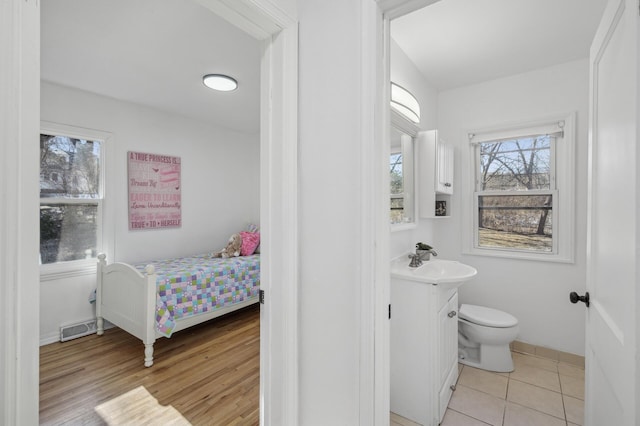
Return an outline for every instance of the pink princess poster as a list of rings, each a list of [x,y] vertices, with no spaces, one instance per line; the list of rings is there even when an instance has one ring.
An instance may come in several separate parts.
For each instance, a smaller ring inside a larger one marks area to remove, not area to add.
[[[175,228],[181,226],[181,164],[180,157],[176,157],[136,152],[128,152],[128,178],[129,230]]]

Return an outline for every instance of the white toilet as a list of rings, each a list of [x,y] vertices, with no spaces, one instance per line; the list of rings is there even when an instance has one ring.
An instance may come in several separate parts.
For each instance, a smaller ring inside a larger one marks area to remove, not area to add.
[[[510,372],[514,370],[513,362],[509,345],[516,337],[519,330],[517,318],[505,312],[486,307],[466,304],[462,304],[458,312],[459,320],[458,334],[459,362],[477,368],[497,372]]]

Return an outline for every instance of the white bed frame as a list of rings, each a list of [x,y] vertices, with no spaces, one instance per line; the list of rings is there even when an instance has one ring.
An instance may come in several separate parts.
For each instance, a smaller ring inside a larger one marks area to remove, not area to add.
[[[129,264],[117,262],[107,265],[106,260],[106,254],[98,254],[96,305],[97,327],[97,334],[101,336],[104,332],[104,319],[108,321],[140,339],[144,345],[144,364],[147,368],[153,365],[153,345],[156,339],[164,336],[155,329],[157,278],[154,265],[146,265],[145,274],[142,274]],[[258,302],[258,296],[213,311],[177,319],[173,333],[182,330]]]

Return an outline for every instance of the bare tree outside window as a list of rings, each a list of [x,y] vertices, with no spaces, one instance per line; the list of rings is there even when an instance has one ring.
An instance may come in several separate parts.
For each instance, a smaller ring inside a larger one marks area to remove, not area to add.
[[[402,153],[392,153],[390,157],[390,183],[391,205],[391,224],[402,223],[404,219],[404,178],[402,164],[403,158]]]
[[[96,257],[97,246],[98,218],[101,203],[100,182],[102,147],[101,142],[84,140],[64,136],[40,134],[40,255],[42,264],[56,263]]]
[[[552,181],[552,143],[556,139],[548,135],[488,142],[478,144],[478,190],[477,194],[478,246],[488,248],[502,248],[543,252],[550,252],[553,248],[553,228],[551,212],[553,208]]]

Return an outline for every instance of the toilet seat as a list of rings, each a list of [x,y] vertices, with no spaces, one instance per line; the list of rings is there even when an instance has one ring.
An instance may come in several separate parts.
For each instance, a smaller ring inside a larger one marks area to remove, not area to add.
[[[518,324],[518,320],[513,316],[505,312],[482,306],[463,304],[460,307],[458,314],[460,318],[469,321],[469,322],[483,326],[499,328],[506,328],[515,326]]]

